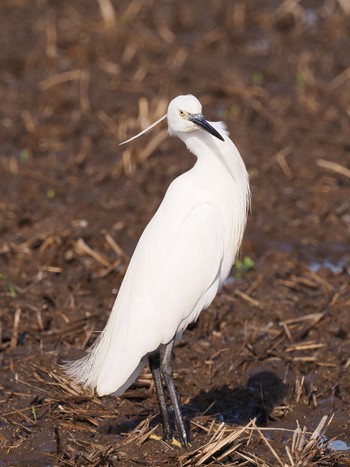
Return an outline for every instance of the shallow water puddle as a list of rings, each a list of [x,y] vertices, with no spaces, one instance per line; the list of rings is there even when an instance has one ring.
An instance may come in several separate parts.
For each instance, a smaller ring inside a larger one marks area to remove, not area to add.
[[[314,261],[309,264],[309,267],[312,272],[317,272],[321,269],[326,269],[328,270],[334,274],[339,274],[343,272],[343,273],[350,274],[350,258],[345,258],[335,262],[327,259],[319,261]]]
[[[328,447],[333,451],[346,451],[350,450],[350,446],[344,441],[340,440],[334,440],[328,443]]]

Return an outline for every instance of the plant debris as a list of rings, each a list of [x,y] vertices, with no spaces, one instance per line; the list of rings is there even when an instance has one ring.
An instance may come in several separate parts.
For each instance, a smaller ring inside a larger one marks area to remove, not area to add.
[[[350,95],[349,50],[350,13],[345,0],[297,1],[248,0],[231,2],[225,0],[180,2],[130,1],[53,2],[21,0],[1,1],[0,94],[1,98],[0,153],[0,465],[119,466],[150,465],[154,466],[225,465],[304,467],[350,465],[350,336],[350,254],[349,115]],[[252,207],[240,258],[214,303],[187,329],[174,354],[175,377],[192,445],[186,452],[174,442],[163,442],[152,378],[147,368],[121,398],[99,397],[67,380],[60,363],[80,357],[103,329],[138,238],[158,206],[170,182],[195,163],[184,147],[168,137],[165,123],[129,145],[118,145],[165,114],[169,100],[184,92],[196,95],[203,104],[208,120],[224,120],[245,161],[251,178]]]

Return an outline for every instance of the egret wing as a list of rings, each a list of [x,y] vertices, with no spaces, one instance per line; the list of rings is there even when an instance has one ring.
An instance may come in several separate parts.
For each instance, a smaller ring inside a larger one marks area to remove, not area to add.
[[[203,204],[195,209],[184,221],[166,258],[161,261],[161,266],[156,274],[150,287],[153,312],[152,311],[153,324],[152,329],[159,328],[162,322],[162,343],[166,343],[173,338],[176,331],[185,327],[188,323],[196,318],[199,312],[211,302],[205,303],[209,299],[208,293],[219,279],[221,262],[223,255],[223,241],[221,233],[219,216],[209,204]]]
[[[178,228],[172,231],[171,226],[160,238],[156,220],[148,226],[136,249],[102,338],[109,342],[104,344],[103,358],[98,358],[101,364],[97,380],[97,392],[102,395],[126,389],[124,382],[131,384],[130,377],[145,356],[158,348],[160,344],[166,344],[191,321],[195,319],[203,308],[209,305],[215,295],[220,284],[219,274],[223,251],[220,223],[218,216],[210,205],[204,203],[190,212]]]

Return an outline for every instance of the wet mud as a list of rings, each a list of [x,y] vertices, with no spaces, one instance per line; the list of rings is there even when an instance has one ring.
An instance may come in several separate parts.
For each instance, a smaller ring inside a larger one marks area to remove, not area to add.
[[[0,7],[0,122],[0,466],[153,465],[350,466],[350,286],[350,74],[350,12],[345,0],[278,2],[272,0],[224,1],[163,1],[57,1],[2,0]],[[68,382],[58,364],[79,357],[103,329],[136,242],[172,180],[195,163],[181,142],[167,135],[165,124],[126,147],[117,144],[161,116],[174,95],[191,92],[202,101],[207,119],[225,121],[250,173],[253,203],[239,261],[213,304],[185,333],[174,355],[175,378],[192,444],[188,451],[162,441],[156,396],[148,369],[121,398],[95,396]]]

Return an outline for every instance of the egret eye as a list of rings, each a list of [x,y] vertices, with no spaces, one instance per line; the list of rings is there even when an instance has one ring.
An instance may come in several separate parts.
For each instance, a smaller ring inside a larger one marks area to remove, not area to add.
[[[185,116],[185,112],[183,110],[179,110],[179,114],[182,118],[183,117]]]

